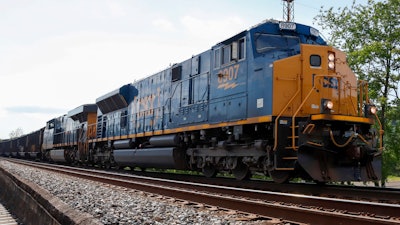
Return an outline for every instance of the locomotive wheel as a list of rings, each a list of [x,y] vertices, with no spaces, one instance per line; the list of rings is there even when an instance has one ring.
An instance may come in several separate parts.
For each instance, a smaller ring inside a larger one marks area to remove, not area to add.
[[[314,181],[317,185],[322,186],[326,185],[328,183],[326,181],[322,181],[314,180]]]
[[[238,162],[237,166],[232,170],[233,175],[235,176],[236,180],[245,180],[250,178],[251,174],[248,166],[245,164],[241,162]]]
[[[104,168],[107,170],[111,169],[111,163],[109,162],[105,162],[104,164]]]
[[[288,171],[271,170],[270,170],[269,173],[270,177],[272,178],[274,182],[279,183],[284,183],[288,181],[290,177],[290,172]]]
[[[216,168],[212,165],[205,165],[202,170],[203,173],[205,177],[206,177],[210,178],[215,177],[218,172]]]

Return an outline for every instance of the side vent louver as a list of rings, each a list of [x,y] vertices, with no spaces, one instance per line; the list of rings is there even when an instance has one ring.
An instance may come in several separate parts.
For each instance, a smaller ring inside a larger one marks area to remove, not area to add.
[[[172,81],[177,81],[182,79],[182,66],[180,65],[178,66],[177,66],[173,68],[172,69]]]

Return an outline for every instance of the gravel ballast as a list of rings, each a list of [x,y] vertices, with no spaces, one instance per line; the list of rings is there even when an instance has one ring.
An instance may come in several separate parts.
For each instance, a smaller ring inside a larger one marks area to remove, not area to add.
[[[101,183],[43,170],[20,165],[2,160],[0,160],[0,166],[11,173],[38,185],[63,201],[74,209],[91,214],[103,224],[271,224],[266,221],[246,221],[246,215],[236,213],[228,211],[211,209],[207,207],[201,207],[194,205],[183,204],[179,201],[173,201],[170,199],[139,191],[132,190],[111,185],[106,185]]]

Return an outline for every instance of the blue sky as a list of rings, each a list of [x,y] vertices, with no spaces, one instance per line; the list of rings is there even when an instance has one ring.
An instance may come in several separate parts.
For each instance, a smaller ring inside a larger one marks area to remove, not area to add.
[[[213,45],[266,19],[282,19],[282,0],[251,0],[247,1],[231,0],[71,0],[43,0],[39,1],[21,0],[0,0],[0,139],[7,139],[11,131],[22,128],[25,134],[43,127],[47,120],[65,114],[70,110],[83,104],[94,103],[97,98],[121,86],[157,72],[174,63],[182,61],[209,48]],[[352,0],[321,1],[315,0],[295,0],[294,4],[295,22],[311,25],[321,6],[325,8],[351,5]],[[366,4],[368,0],[357,0],[357,4]],[[322,34],[328,35],[321,30]]]

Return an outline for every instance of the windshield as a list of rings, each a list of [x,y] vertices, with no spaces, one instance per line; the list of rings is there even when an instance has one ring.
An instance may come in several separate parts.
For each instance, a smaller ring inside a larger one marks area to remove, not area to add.
[[[266,34],[258,33],[255,38],[256,50],[259,53],[263,53],[274,50],[292,50],[296,48],[299,45],[300,41],[298,37],[290,36],[285,36]]]

